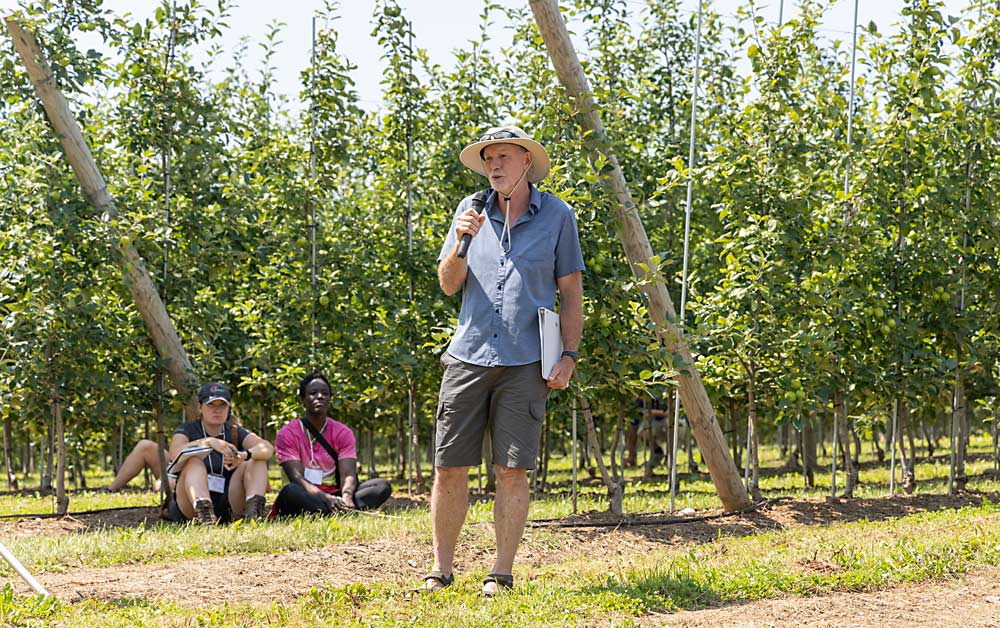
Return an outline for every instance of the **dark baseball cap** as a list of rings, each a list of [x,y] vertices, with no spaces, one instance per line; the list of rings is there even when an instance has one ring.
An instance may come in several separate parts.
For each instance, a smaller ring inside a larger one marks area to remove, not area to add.
[[[227,404],[231,404],[231,393],[228,387],[223,384],[215,382],[209,382],[202,386],[198,394],[199,403],[206,404],[216,400],[224,400]]]

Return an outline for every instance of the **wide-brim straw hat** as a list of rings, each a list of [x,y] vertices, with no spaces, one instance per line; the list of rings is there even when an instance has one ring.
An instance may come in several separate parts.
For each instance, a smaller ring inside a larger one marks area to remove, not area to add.
[[[532,155],[532,163],[527,176],[529,182],[536,183],[544,179],[550,171],[550,160],[544,147],[516,126],[507,125],[489,129],[475,142],[465,147],[460,154],[460,162],[470,169],[488,178],[484,163],[482,151],[488,146],[501,143],[518,145],[529,151]]]

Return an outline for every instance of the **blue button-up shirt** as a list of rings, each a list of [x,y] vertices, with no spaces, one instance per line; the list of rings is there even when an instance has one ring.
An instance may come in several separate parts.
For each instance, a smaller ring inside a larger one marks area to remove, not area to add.
[[[510,229],[509,251],[505,251],[500,241],[504,222],[498,194],[491,190],[486,205],[490,229],[483,228],[472,241],[466,257],[468,272],[462,291],[462,302],[457,329],[447,350],[452,356],[465,362],[483,366],[511,366],[529,364],[540,360],[538,307],[553,309],[557,290],[557,279],[584,269],[584,265],[575,216],[567,204],[552,194],[540,192],[531,184],[529,209]],[[455,244],[455,219],[471,207],[471,195],[459,204],[438,261],[451,253]]]

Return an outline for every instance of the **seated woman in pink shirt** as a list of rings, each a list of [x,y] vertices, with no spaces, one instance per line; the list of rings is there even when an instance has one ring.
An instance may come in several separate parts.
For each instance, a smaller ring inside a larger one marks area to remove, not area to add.
[[[345,425],[327,417],[331,396],[329,381],[321,373],[312,373],[302,380],[299,387],[299,396],[305,410],[305,416],[291,421],[280,429],[275,439],[275,451],[280,464],[289,481],[282,489],[275,500],[273,513],[279,516],[318,513],[326,514],[354,509],[369,510],[382,505],[391,495],[391,487],[385,479],[375,478],[359,484],[356,469],[356,444],[353,432]]]

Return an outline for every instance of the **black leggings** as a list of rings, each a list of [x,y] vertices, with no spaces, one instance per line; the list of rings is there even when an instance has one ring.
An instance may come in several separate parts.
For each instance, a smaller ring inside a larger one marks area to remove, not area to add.
[[[275,503],[276,512],[278,516],[294,516],[304,513],[318,513],[327,514],[331,513],[331,508],[326,500],[321,497],[311,494],[298,484],[287,484],[281,490],[276,498]],[[369,510],[379,507],[388,499],[392,491],[390,484],[384,478],[373,478],[360,483],[353,497],[356,509],[361,510]]]

